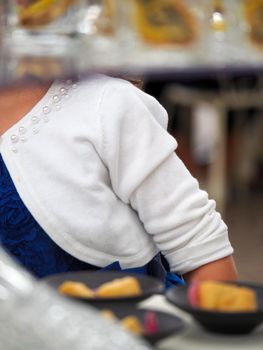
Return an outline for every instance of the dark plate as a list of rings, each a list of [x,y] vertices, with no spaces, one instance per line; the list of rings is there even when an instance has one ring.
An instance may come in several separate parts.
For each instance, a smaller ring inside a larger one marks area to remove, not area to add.
[[[252,288],[256,292],[259,310],[255,312],[217,312],[204,310],[190,305],[187,299],[187,286],[181,286],[168,290],[166,294],[167,299],[181,309],[191,314],[193,318],[205,328],[206,330],[219,333],[230,334],[244,334],[249,333],[255,329],[263,320],[263,286],[256,284],[244,282],[231,283],[231,284],[235,284],[241,286],[246,286]]]
[[[80,271],[76,272],[72,272],[64,273],[53,275],[47,278],[43,279],[43,281],[52,287],[58,289],[59,285],[65,281],[72,281],[81,282],[85,284],[90,288],[95,289],[99,287],[103,283],[111,281],[117,278],[121,278],[127,276],[134,276],[139,282],[142,290],[142,294],[138,296],[123,297],[111,298],[91,298],[69,297],[78,300],[91,304],[98,308],[108,308],[109,306],[118,305],[122,303],[128,304],[134,304],[147,298],[154,294],[158,294],[164,292],[164,287],[163,283],[159,280],[151,277],[139,274],[133,274],[124,272],[106,271],[99,272],[97,271]]]
[[[152,344],[153,344],[167,337],[177,333],[181,331],[184,327],[184,322],[178,317],[167,313],[145,309],[137,309],[125,306],[123,308],[119,308],[113,311],[117,317],[117,318],[121,319],[127,316],[134,316],[138,318],[142,324],[144,324],[145,318],[147,313],[152,312],[154,313],[156,318],[157,324],[157,331],[153,333],[149,334],[146,333],[141,336]]]

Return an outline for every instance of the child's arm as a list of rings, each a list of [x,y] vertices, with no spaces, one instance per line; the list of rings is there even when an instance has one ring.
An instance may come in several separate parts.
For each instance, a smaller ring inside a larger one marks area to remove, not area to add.
[[[187,282],[192,282],[198,280],[226,280],[233,281],[237,279],[237,273],[234,261],[232,255],[227,257],[223,258],[204,265],[198,268],[191,272],[185,273],[184,277]]]
[[[169,135],[165,129],[167,114],[157,101],[137,89],[126,84],[118,85],[105,92],[104,99],[101,105],[101,121],[103,140],[100,153],[104,162],[108,168],[113,189],[116,194],[124,203],[131,205],[144,227],[146,232],[153,240],[168,261],[171,271],[186,276],[189,280],[197,278],[235,279],[236,275],[231,256],[233,252],[228,236],[228,230],[220,215],[215,209],[216,205],[214,201],[208,198],[208,194],[200,189],[198,182],[189,172],[175,152],[177,145],[175,140]]]

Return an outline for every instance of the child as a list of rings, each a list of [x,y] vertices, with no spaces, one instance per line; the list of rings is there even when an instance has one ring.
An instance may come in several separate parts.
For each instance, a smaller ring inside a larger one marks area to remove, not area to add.
[[[165,110],[156,100],[127,81],[102,75],[94,75],[82,81],[56,81],[49,87],[43,85],[35,87],[16,88],[0,93],[0,132],[1,136],[0,181],[0,233],[3,246],[37,276],[42,277],[55,273],[73,270],[108,268],[134,269],[140,272],[160,275],[157,271],[164,271],[162,261],[168,262],[169,278],[176,282],[178,273],[188,280],[201,279],[236,280],[236,273],[226,226],[215,209],[215,202],[208,199],[207,193],[199,189],[198,184],[175,153],[177,142],[166,132],[167,118]]]

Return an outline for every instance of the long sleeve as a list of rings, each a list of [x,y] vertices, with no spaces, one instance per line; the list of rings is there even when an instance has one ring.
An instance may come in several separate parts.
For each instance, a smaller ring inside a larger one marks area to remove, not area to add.
[[[209,199],[205,191],[200,190],[197,180],[191,175],[175,152],[177,144],[173,137],[167,133],[165,129],[167,118],[166,112],[155,99],[125,82],[105,90],[100,109],[103,134],[101,154],[104,162],[108,168],[113,189],[121,200],[131,206],[137,213],[147,232],[153,239],[158,248],[166,257],[170,265],[171,270],[182,274],[192,270],[204,264],[232,254],[233,250],[229,241],[227,228],[220,215],[215,209],[215,202]]]

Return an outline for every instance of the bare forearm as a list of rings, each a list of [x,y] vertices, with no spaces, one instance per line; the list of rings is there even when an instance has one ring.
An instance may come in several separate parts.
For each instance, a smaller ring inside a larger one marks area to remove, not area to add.
[[[211,262],[185,274],[184,277],[187,282],[190,282],[204,280],[218,280],[233,281],[237,280],[237,272],[234,260],[232,256],[230,256],[225,258]]]

